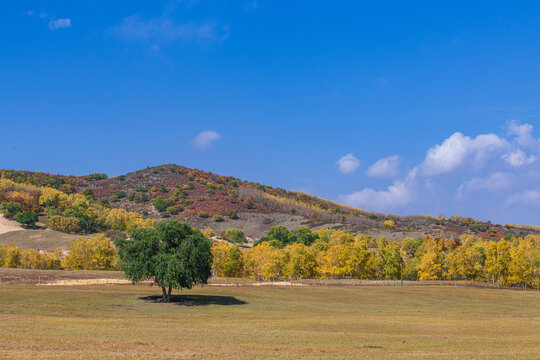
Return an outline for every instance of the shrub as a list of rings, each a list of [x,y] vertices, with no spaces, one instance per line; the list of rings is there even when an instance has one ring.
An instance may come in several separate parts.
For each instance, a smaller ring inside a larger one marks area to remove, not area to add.
[[[237,212],[233,210],[232,210],[228,212],[227,216],[231,219],[237,219],[239,218]]]
[[[135,191],[137,192],[144,193],[142,192],[146,192],[149,191],[145,188],[147,187],[140,186],[136,188]]]
[[[125,175],[121,175],[116,178],[120,181],[124,181],[125,179]]]
[[[53,230],[65,232],[70,233],[82,233],[82,228],[80,227],[80,223],[79,219],[72,217],[65,217],[56,215],[49,218],[48,223],[48,227]]]
[[[88,199],[95,199],[95,197],[91,189],[86,189],[82,191],[82,195],[86,197]]]
[[[103,180],[108,178],[108,176],[106,174],[102,173],[92,173],[94,174],[87,175],[86,179],[94,181],[95,180]]]
[[[396,229],[396,225],[394,221],[392,220],[385,220],[383,224],[383,228],[385,229],[394,230]]]
[[[19,223],[26,227],[34,227],[38,220],[38,217],[36,213],[26,211],[20,213],[15,216],[15,220]]]
[[[208,218],[209,216],[209,214],[203,211],[201,211],[197,214],[199,218]]]
[[[222,215],[217,214],[213,216],[214,221],[219,222],[225,221],[224,220],[224,219]]]
[[[19,203],[13,202],[8,202],[0,204],[0,212],[4,214],[7,218],[12,219],[19,213],[23,211],[23,205]]]
[[[167,204],[165,200],[161,198],[157,198],[152,201],[152,202],[154,206],[159,212],[163,212],[167,210]]]
[[[224,231],[224,236],[227,241],[235,243],[244,243],[245,241],[245,236],[244,232],[238,229],[233,228]]]
[[[184,208],[182,206],[178,205],[174,205],[166,208],[167,212],[171,215],[176,215],[184,210]]]

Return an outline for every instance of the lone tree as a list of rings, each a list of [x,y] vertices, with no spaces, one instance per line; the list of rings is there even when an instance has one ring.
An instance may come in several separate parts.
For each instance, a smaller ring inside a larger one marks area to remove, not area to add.
[[[162,302],[170,302],[172,289],[190,288],[197,283],[206,284],[208,279],[211,275],[212,256],[211,249],[211,242],[197,229],[175,220],[168,220],[157,224],[156,228],[139,228],[130,232],[129,238],[120,237],[114,241],[122,262],[122,268],[128,278],[135,283],[151,278],[162,288],[163,295]]]

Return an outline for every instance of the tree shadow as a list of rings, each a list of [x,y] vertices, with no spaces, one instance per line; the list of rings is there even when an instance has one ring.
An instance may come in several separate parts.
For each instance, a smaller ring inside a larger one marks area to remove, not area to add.
[[[171,304],[182,306],[195,306],[218,305],[226,306],[231,305],[244,305],[248,303],[244,301],[231,296],[221,296],[199,295],[171,295]],[[162,296],[158,295],[154,295],[150,296],[142,297],[139,299],[149,302],[158,303],[162,302]]]

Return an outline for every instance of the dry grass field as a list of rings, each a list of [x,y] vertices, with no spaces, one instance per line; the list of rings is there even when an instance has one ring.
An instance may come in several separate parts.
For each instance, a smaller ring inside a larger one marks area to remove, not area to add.
[[[2,285],[0,289],[0,358],[47,359],[131,359],[140,358],[163,359],[177,358],[218,359],[411,359],[540,359],[540,293],[444,286],[416,287],[199,287],[178,293],[173,304],[155,303],[151,297],[159,294],[159,288],[144,286],[38,286]]]

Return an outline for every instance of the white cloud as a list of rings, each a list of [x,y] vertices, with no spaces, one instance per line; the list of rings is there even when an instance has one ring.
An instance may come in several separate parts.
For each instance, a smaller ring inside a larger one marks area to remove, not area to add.
[[[444,140],[442,144],[434,146],[428,150],[425,160],[421,165],[422,174],[426,176],[432,176],[451,172],[457,169],[471,156],[476,162],[476,166],[481,167],[490,154],[501,149],[508,147],[508,142],[504,139],[494,134],[485,134],[479,135],[475,138],[468,137],[457,131],[448,138]]]
[[[466,194],[470,192],[481,190],[485,190],[494,191],[500,190],[508,188],[512,186],[512,179],[510,175],[505,173],[497,172],[486,178],[476,177],[461,184],[458,190],[457,195],[457,200],[463,200]]]
[[[226,28],[218,29],[215,22],[207,22],[201,23],[195,22],[175,23],[171,18],[165,17],[160,17],[149,19],[145,19],[136,14],[125,18],[120,25],[111,30],[117,37],[128,40],[147,41],[191,41],[195,40],[204,41],[218,41],[226,38]]]
[[[429,148],[426,152],[425,158],[405,176],[396,179],[401,160],[398,154],[380,159],[370,166],[366,172],[367,176],[384,176],[395,177],[390,186],[378,187],[359,187],[360,190],[338,196],[340,201],[369,210],[386,212],[395,211],[399,213],[406,210],[423,213],[449,213],[462,214],[469,213],[473,216],[487,218],[504,223],[517,220],[532,223],[539,222],[534,213],[522,206],[537,206],[540,210],[540,189],[538,185],[540,177],[540,140],[533,136],[533,126],[512,121],[507,124],[507,133],[499,135],[487,133],[476,136],[467,136],[460,132],[455,132],[441,142]]]
[[[533,163],[536,159],[535,155],[528,156],[520,149],[518,149],[510,153],[502,155],[501,158],[505,160],[510,166],[515,167],[519,167]]]
[[[517,120],[512,120],[507,123],[508,134],[516,137],[517,142],[522,146],[531,147],[537,147],[539,142],[532,137],[533,126],[527,123],[521,125]]]
[[[347,195],[343,195],[339,197],[342,202],[346,204],[374,211],[387,211],[391,209],[401,208],[411,203],[416,198],[415,193],[416,184],[415,180],[416,176],[416,169],[413,169],[405,179],[401,180],[396,180],[385,190],[380,190],[380,191],[369,188],[365,188],[361,191],[357,191]]]
[[[368,176],[377,177],[393,177],[399,174],[399,170],[398,168],[401,161],[400,155],[394,155],[388,157],[382,158],[377,161],[372,165],[368,168],[367,172],[366,172]]]
[[[69,18],[64,18],[62,19],[58,19],[49,21],[48,26],[50,30],[55,30],[63,28],[67,28],[71,27],[71,19]]]
[[[35,13],[33,11],[29,10],[28,11],[24,11],[23,14],[25,16],[31,16]]]
[[[344,174],[355,172],[359,167],[360,165],[360,161],[352,154],[350,153],[340,158],[337,162],[338,167],[340,172]]]
[[[220,134],[214,131],[204,131],[200,133],[192,140],[192,142],[193,146],[199,149],[207,149],[222,137]]]
[[[512,195],[508,197],[505,203],[505,207],[515,205],[524,206],[522,205],[536,206],[540,206],[540,189],[531,189]]]

